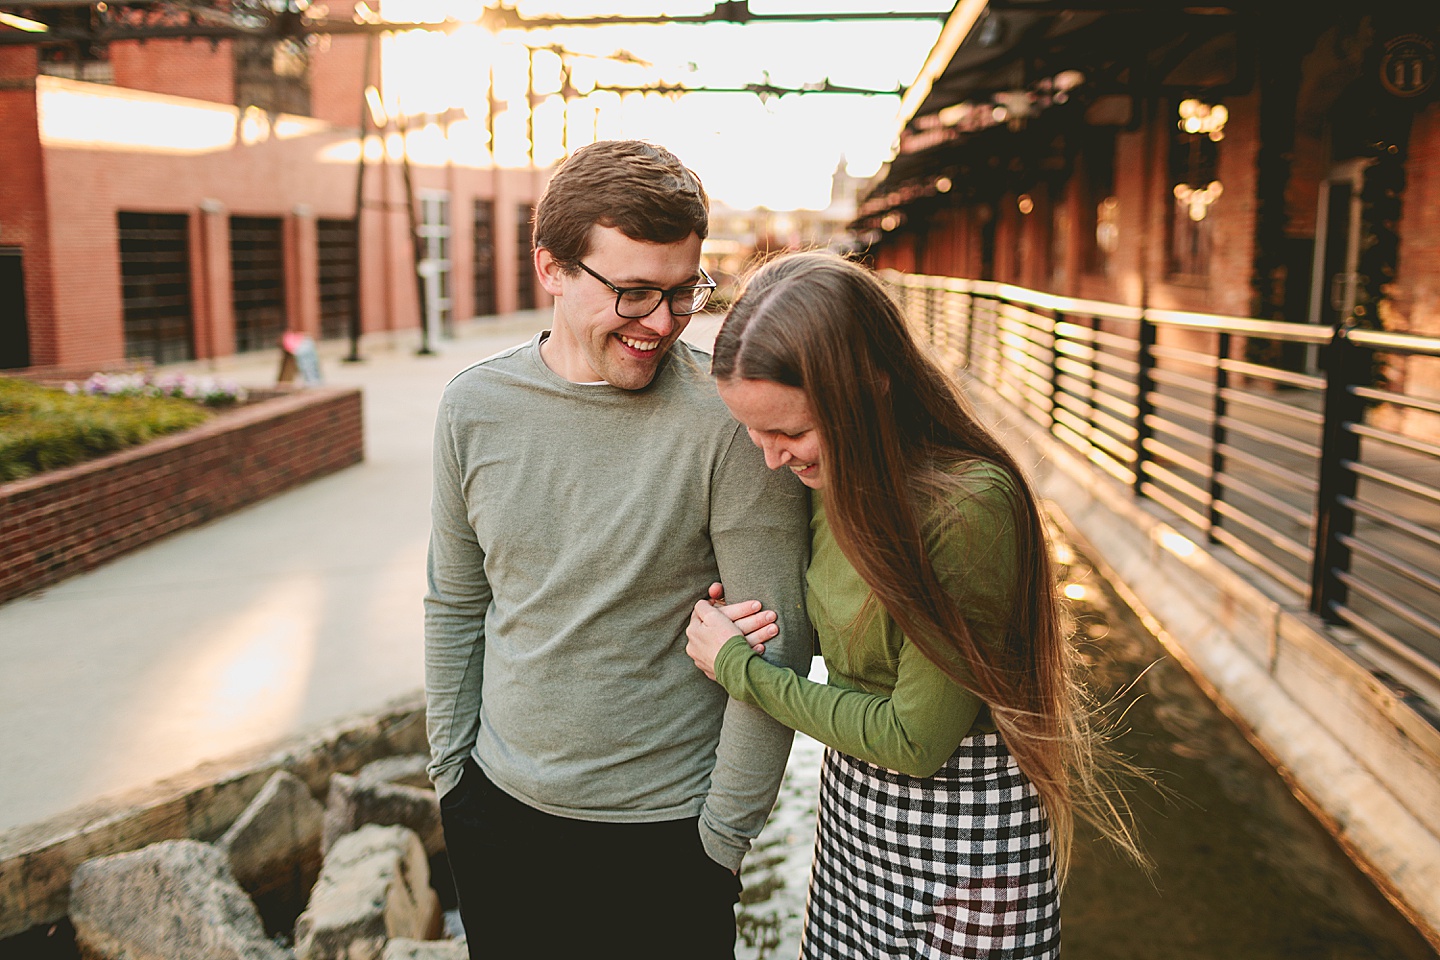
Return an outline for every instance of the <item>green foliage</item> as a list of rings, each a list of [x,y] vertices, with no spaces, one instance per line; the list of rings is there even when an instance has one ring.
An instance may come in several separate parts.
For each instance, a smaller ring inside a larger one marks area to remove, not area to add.
[[[159,397],[83,395],[12,378],[0,378],[0,483],[77,463],[198,425],[212,416],[211,412],[193,401]]]

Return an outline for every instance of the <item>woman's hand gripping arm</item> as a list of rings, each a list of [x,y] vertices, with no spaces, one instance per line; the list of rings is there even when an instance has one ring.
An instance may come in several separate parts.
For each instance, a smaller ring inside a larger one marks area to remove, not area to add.
[[[696,602],[686,633],[688,639],[686,651],[701,671],[714,681],[714,659],[720,648],[730,638],[743,637],[754,652],[763,654],[765,642],[778,635],[775,612],[763,609],[760,601],[726,602],[721,584],[715,583],[709,587],[707,598]]]

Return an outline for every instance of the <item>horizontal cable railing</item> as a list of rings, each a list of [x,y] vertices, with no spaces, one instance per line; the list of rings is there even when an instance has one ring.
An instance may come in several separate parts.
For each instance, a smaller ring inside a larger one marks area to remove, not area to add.
[[[1209,542],[1227,549],[1278,584],[1328,622],[1349,627],[1435,683],[1440,683],[1440,338],[1134,307],[1059,296],[1000,283],[887,272],[882,274],[913,324],[941,357],[1113,479],[1169,510]]]

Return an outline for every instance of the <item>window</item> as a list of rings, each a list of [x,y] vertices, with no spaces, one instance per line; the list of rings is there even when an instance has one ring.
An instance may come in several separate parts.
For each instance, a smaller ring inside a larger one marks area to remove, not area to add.
[[[1171,208],[1167,246],[1169,275],[1181,278],[1203,278],[1209,275],[1213,224],[1212,207],[1224,191],[1218,177],[1218,143],[1223,137],[1223,130],[1228,113],[1222,105],[1213,106],[1189,98],[1179,105],[1179,119],[1171,134],[1168,164]]]
[[[233,41],[235,64],[235,104],[242,108],[253,105],[265,111],[303,115],[310,114],[309,54],[303,40],[291,39],[273,40],[253,38],[238,38]]]
[[[30,365],[29,338],[24,285],[23,252],[20,248],[0,247],[0,369],[24,368]]]
[[[427,279],[427,309],[438,319],[440,331],[447,336],[453,332],[450,196],[446,191],[420,191],[419,198],[421,209],[420,236],[423,244],[422,275],[434,277],[433,284]]]
[[[536,308],[536,278],[532,252],[532,228],[533,208],[528,204],[519,204],[517,209],[516,247],[517,253],[517,310],[528,310]]]
[[[183,362],[194,358],[189,246],[189,217],[184,214],[119,212],[117,218],[122,295],[123,330],[126,359],[146,359],[159,363]]]
[[[230,224],[232,289],[235,323],[235,347],[237,352],[259,351],[277,346],[288,324],[285,292],[282,219],[278,217],[251,217],[231,216]]]
[[[1082,218],[1083,269],[1086,273],[1107,276],[1112,274],[1119,233],[1119,201],[1115,194],[1115,163],[1116,137],[1113,129],[1092,129],[1087,131],[1082,150],[1084,177],[1082,184],[1083,194],[1080,210]]]
[[[349,333],[356,304],[356,252],[355,221],[351,219],[322,219],[317,220],[318,272],[320,307],[320,336],[329,339],[346,337]]]
[[[473,256],[474,314],[481,316],[494,315],[497,311],[495,261],[496,254],[494,225],[495,205],[492,200],[476,199],[474,203],[473,238]]]

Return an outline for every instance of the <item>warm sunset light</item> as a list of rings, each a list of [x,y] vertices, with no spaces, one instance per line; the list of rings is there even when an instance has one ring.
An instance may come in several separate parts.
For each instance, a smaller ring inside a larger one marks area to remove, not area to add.
[[[42,141],[48,145],[89,149],[185,155],[213,152],[230,148],[237,136],[236,109],[222,105],[209,106],[138,91],[126,91],[53,77],[42,77],[36,83]],[[259,135],[252,123],[252,134]]]
[[[384,109],[392,116],[436,115],[457,107],[465,116],[430,134],[426,159],[445,157],[514,166],[552,163],[579,145],[601,138],[636,137],[664,143],[696,169],[715,198],[736,207],[823,208],[829,201],[830,177],[843,158],[852,174],[867,177],[889,158],[900,97],[817,93],[762,98],[751,92],[640,93],[607,91],[596,87],[684,86],[735,90],[763,82],[788,90],[823,82],[869,90],[894,90],[913,81],[942,24],[937,20],[612,25],[492,32],[463,21],[449,32],[409,32],[385,38]],[[577,0],[522,1],[516,6],[524,17],[703,15],[715,6],[707,0],[679,0],[665,5],[645,0],[603,4]],[[394,21],[474,18],[479,5],[463,0],[386,0],[385,18]],[[886,11],[894,8],[862,0],[757,0],[750,8],[756,14]],[[950,3],[918,0],[902,5],[906,11],[947,11]],[[420,159],[420,139],[411,132],[412,159]],[[534,109],[525,109],[532,89]]]

